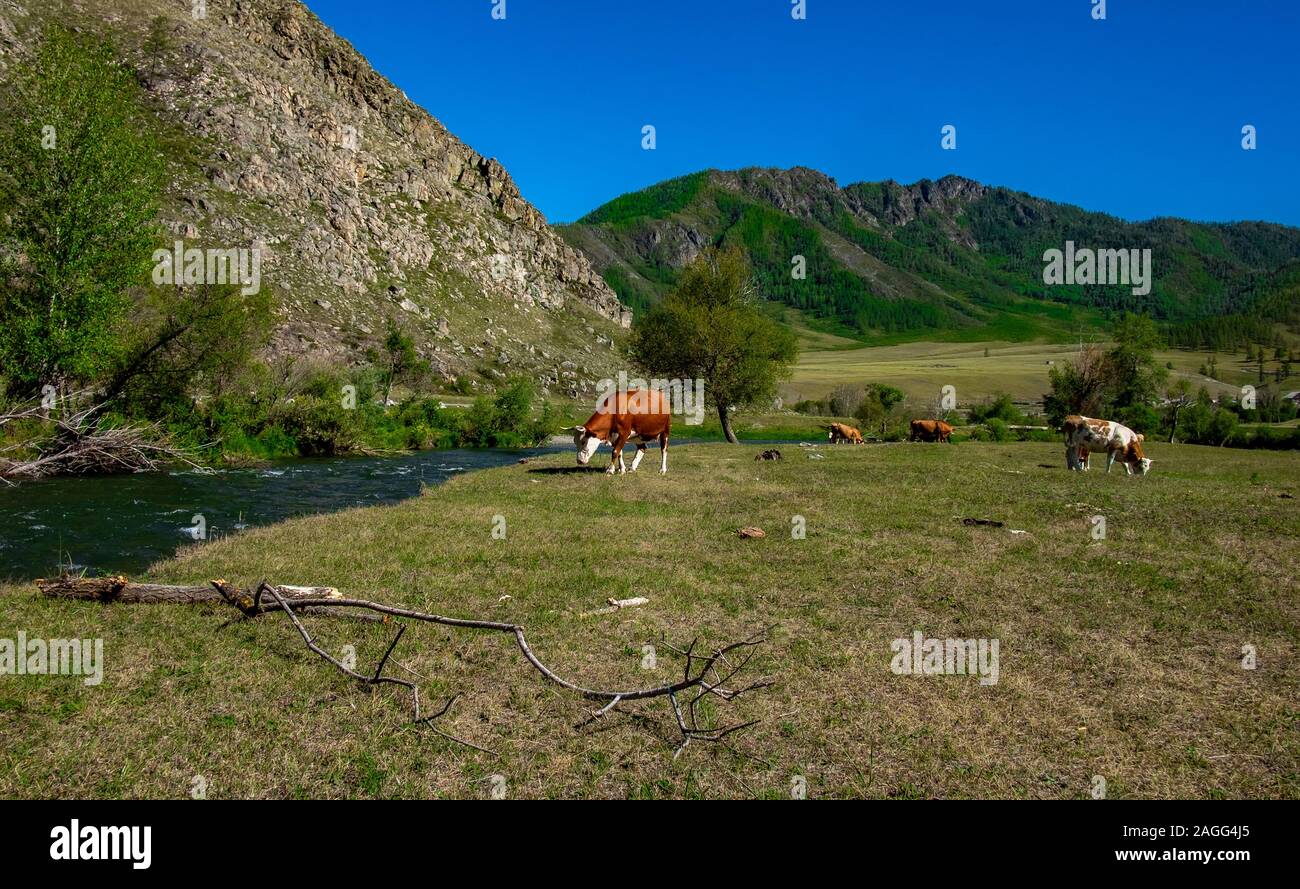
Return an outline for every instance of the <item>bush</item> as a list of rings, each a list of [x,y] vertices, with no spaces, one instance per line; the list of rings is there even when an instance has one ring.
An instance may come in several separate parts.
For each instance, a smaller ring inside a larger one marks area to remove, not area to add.
[[[298,453],[303,456],[333,456],[353,449],[356,442],[354,419],[350,412],[344,409],[339,398],[327,399],[311,396],[300,396],[276,412],[275,421],[297,444]]]
[[[990,419],[996,419],[1005,424],[1019,425],[1025,423],[1025,416],[1015,407],[1010,395],[1004,392],[1000,392],[990,399],[986,399],[982,404],[972,407],[969,412],[969,421],[973,424],[982,423]]]

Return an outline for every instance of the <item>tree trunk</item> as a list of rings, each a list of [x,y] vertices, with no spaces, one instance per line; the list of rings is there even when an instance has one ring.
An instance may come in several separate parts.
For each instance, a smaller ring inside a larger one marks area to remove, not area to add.
[[[731,426],[728,405],[720,403],[717,406],[720,423],[725,437],[728,442],[734,444],[739,444],[738,440]]]

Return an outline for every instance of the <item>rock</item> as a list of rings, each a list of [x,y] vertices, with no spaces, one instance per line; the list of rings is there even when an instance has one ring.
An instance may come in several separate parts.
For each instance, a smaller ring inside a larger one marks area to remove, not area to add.
[[[171,175],[161,222],[178,236],[216,246],[276,245],[262,255],[262,283],[272,291],[274,324],[268,355],[316,352],[332,358],[356,354],[355,331],[379,328],[393,303],[411,315],[443,314],[435,324],[409,329],[421,351],[451,335],[446,313],[454,305],[473,306],[498,326],[528,327],[530,340],[541,338],[549,354],[536,358],[522,347],[512,351],[512,367],[539,372],[582,349],[550,333],[589,325],[606,337],[631,316],[584,256],[567,245],[520,193],[504,165],[473,151],[369,66],[368,62],[296,0],[243,0],[210,10],[211,21],[202,26],[181,13],[167,15],[177,47],[145,61],[139,50],[158,4],[46,0],[54,18],[72,21],[92,34],[121,34],[124,61],[140,68],[140,82],[160,115],[202,149],[199,160]],[[0,61],[31,52],[34,37],[10,24],[11,12],[0,11]],[[471,361],[449,353],[445,359],[457,374],[474,370]],[[614,357],[604,350],[600,373],[616,371]]]
[[[738,530],[738,533],[741,538],[764,538],[766,535],[762,529],[757,527],[745,527]]]

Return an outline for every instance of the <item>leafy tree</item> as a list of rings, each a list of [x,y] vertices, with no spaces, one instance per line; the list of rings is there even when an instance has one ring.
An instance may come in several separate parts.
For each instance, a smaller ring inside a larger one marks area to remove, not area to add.
[[[983,404],[972,407],[969,413],[969,419],[971,423],[982,423],[990,419],[996,419],[1001,421],[1005,424],[1022,424],[1025,418],[1022,413],[1015,405],[1010,395],[1005,392],[998,392],[991,398],[985,400]]]
[[[380,364],[384,384],[382,404],[387,405],[394,383],[412,380],[422,376],[428,371],[428,362],[420,359],[415,349],[414,340],[406,334],[390,318],[383,353],[371,357]]]
[[[492,396],[479,396],[466,413],[460,439],[465,445],[479,447],[516,447],[534,444],[542,440],[553,431],[556,419],[548,405],[544,405],[541,417],[536,422],[530,421],[535,392],[534,383],[524,378],[515,378],[510,380]]]
[[[1049,371],[1050,392],[1044,396],[1044,408],[1052,425],[1059,425],[1067,415],[1076,414],[1099,416],[1106,396],[1105,356],[1099,346],[1088,344],[1082,346],[1071,360],[1054,364]]]
[[[1140,431],[1152,430],[1160,420],[1150,408],[1169,372],[1155,360],[1154,350],[1162,344],[1160,330],[1150,318],[1126,313],[1115,325],[1113,347],[1104,351],[1094,345],[1083,346],[1072,361],[1054,365],[1048,374],[1052,392],[1043,397],[1049,420],[1058,424],[1069,414],[1078,413],[1090,416],[1113,416]]]
[[[154,217],[162,180],[162,163],[140,103],[140,91],[130,71],[117,63],[110,47],[56,27],[50,31],[30,62],[17,62],[0,97],[0,239],[8,245],[0,275],[7,285],[0,291],[0,358],[15,394],[29,396],[48,384],[59,390],[99,378],[120,359],[119,328],[131,304],[128,289],[148,282],[155,231]]]
[[[197,389],[219,394],[232,382],[270,335],[270,298],[266,289],[245,297],[235,285],[201,284],[189,288],[159,287],[147,292],[130,314],[132,333],[123,335],[119,361],[104,384],[101,405],[118,401],[123,412],[155,418],[189,401]]]
[[[1115,344],[1106,356],[1110,400],[1116,410],[1135,405],[1147,405],[1155,398],[1168,372],[1155,361],[1154,352],[1163,342],[1157,325],[1149,317],[1127,313],[1116,323],[1113,333]]]
[[[729,415],[733,408],[768,402],[774,396],[777,380],[787,377],[798,352],[794,334],[764,314],[757,306],[748,263],[741,250],[708,248],[683,270],[678,287],[634,325],[628,347],[629,358],[654,377],[704,380],[707,400],[715,407],[727,441],[737,443]]]
[[[865,387],[863,400],[854,416],[866,426],[874,427],[877,421],[880,425],[881,435],[885,433],[889,418],[896,407],[904,401],[904,392],[894,387],[877,383],[870,383]]]

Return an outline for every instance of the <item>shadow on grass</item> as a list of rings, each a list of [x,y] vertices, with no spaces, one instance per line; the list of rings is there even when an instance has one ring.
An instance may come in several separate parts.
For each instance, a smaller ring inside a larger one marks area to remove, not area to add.
[[[583,473],[605,473],[605,467],[589,465],[588,466],[572,465],[571,466],[555,467],[540,467],[528,469],[527,472],[536,474],[555,475],[582,474]]]

